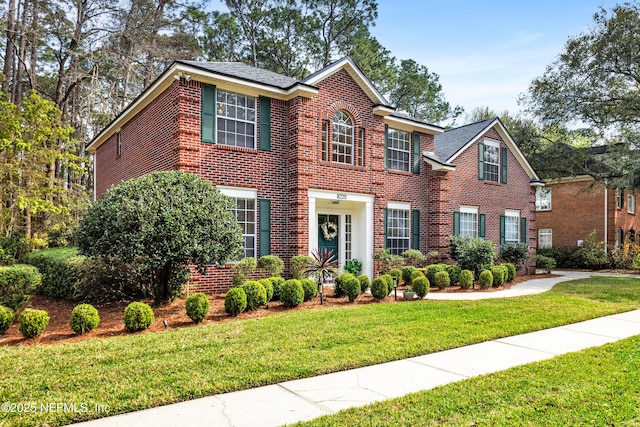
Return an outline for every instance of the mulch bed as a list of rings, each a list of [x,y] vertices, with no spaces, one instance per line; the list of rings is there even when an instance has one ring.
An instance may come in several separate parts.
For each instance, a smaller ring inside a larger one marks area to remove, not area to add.
[[[129,302],[118,302],[96,305],[100,316],[100,325],[92,332],[79,336],[75,335],[69,325],[70,314],[76,303],[65,300],[58,300],[34,294],[28,305],[33,308],[46,310],[50,317],[50,322],[42,335],[34,339],[24,339],[18,330],[17,320],[0,339],[0,345],[22,346],[27,345],[71,343],[92,339],[126,335],[123,322],[123,311]],[[306,302],[295,308],[286,308],[279,302],[271,302],[266,306],[250,312],[245,312],[234,318],[227,315],[224,309],[224,294],[209,295],[210,307],[209,314],[201,324],[205,324],[263,317],[291,310],[320,309],[327,307],[344,306],[356,304],[368,304],[376,302],[370,294],[361,294],[354,303],[349,303],[347,297],[333,298],[331,288],[327,288],[328,296],[324,298],[324,305],[320,305],[319,298]],[[146,330],[138,333],[151,333],[165,329],[163,320],[167,321],[170,329],[196,326],[186,315],[184,304],[185,300],[181,298],[165,306],[154,308],[155,322]],[[444,290],[432,287],[430,293],[448,292],[494,292],[507,289],[516,284],[527,280],[556,276],[551,274],[540,274],[532,276],[519,276],[512,282],[498,288],[478,289],[480,288],[464,290],[457,286],[452,286]],[[398,290],[398,301],[394,300],[393,295],[384,299],[382,303],[402,303],[401,286]]]

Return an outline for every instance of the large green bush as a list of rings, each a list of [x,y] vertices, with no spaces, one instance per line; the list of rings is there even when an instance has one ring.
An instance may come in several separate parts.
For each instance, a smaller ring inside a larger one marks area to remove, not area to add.
[[[247,297],[247,310],[250,311],[254,310],[261,306],[265,305],[267,301],[266,289],[264,287],[261,283],[257,281],[249,280],[242,284],[241,286],[244,290]]]
[[[275,276],[270,278],[271,282],[273,285],[273,295],[271,299],[273,301],[279,301],[280,299],[280,289],[281,285],[285,282],[284,278],[277,276]]]
[[[185,301],[185,307],[186,313],[191,320],[196,324],[202,322],[206,317],[208,313],[210,306],[209,298],[206,294],[202,293],[195,293],[188,296]]]
[[[247,300],[245,291],[241,288],[231,288],[227,293],[225,297],[224,305],[226,313],[234,317],[241,313],[246,309],[247,305]]]
[[[32,294],[37,291],[41,284],[41,276],[37,268],[29,265],[16,264],[11,266],[0,266],[0,304],[10,308],[16,311],[23,307],[29,300]]]
[[[78,335],[80,335],[91,331],[97,327],[100,321],[98,310],[93,306],[89,304],[80,304],[75,306],[71,313],[70,324],[71,329]]]
[[[153,297],[148,281],[149,273],[145,266],[135,263],[125,263],[116,258],[105,258],[87,257],[77,267],[78,278],[79,300],[94,304],[126,300],[136,300]]]
[[[492,264],[496,256],[496,250],[494,242],[480,238],[457,236],[451,236],[448,238],[450,246],[450,253],[452,257],[459,265],[463,269],[467,269],[473,271],[475,275],[479,274],[484,265],[488,265]]]
[[[412,287],[414,291],[418,296],[420,298],[424,298],[428,294],[430,286],[429,280],[424,276],[420,276],[415,278],[412,282]]]
[[[48,324],[50,320],[48,313],[44,310],[37,310],[29,308],[25,308],[19,317],[19,330],[25,338],[34,338],[40,336]]]
[[[381,277],[377,277],[372,281],[371,286],[371,292],[373,297],[378,301],[384,299],[389,293],[388,285],[386,280]]]
[[[272,277],[262,279],[258,281],[264,286],[266,293],[266,303],[270,302],[273,298],[274,292],[274,287],[272,279]]]
[[[308,270],[310,265],[313,261],[313,258],[307,255],[296,255],[291,258],[290,265],[290,271],[292,278],[300,280],[301,279],[306,278],[304,272]]]
[[[353,277],[345,282],[343,285],[344,292],[347,296],[350,302],[353,302],[358,296],[361,292],[360,282],[357,278]]]
[[[302,279],[300,281],[302,285],[304,292],[304,301],[308,301],[316,297],[318,293],[318,286],[313,280],[309,279]]]
[[[52,248],[33,252],[26,256],[27,263],[38,268],[42,277],[42,285],[37,292],[50,297],[77,300],[81,298],[82,294],[81,287],[81,276],[82,266],[86,257],[78,255],[78,248]]]
[[[361,293],[365,292],[369,289],[370,285],[370,280],[368,276],[363,274],[363,275],[358,276],[357,279],[359,280],[360,284]]]
[[[494,279],[491,271],[489,270],[485,270],[480,273],[478,281],[480,285],[480,287],[484,289],[489,288],[492,286],[493,282]]]
[[[468,289],[472,288],[473,284],[474,277],[473,276],[473,272],[469,270],[462,270],[460,276],[460,282],[459,280],[460,286],[464,289]]]
[[[284,262],[278,256],[274,255],[264,255],[258,259],[257,263],[259,268],[265,269],[269,274],[269,276],[279,276],[284,269]]]
[[[240,286],[248,280],[250,274],[256,270],[257,266],[257,260],[252,257],[246,257],[235,263],[232,267],[232,283],[234,287]]]
[[[519,243],[511,242],[500,245],[500,258],[507,262],[511,263],[515,265],[522,265],[526,260],[528,256],[529,248],[528,244],[524,243]]]
[[[304,298],[304,290],[302,285],[300,281],[295,279],[289,279],[282,284],[280,288],[280,298],[284,305],[288,307],[294,307],[299,305],[303,302]]]
[[[128,332],[135,332],[147,329],[153,322],[155,320],[153,310],[148,304],[140,302],[132,302],[124,309],[124,320],[125,330]]]
[[[556,263],[555,259],[550,257],[539,254],[537,254],[534,258],[536,265],[537,268],[544,268],[547,273],[551,273],[552,270],[556,267]]]
[[[440,289],[444,289],[450,286],[450,278],[448,273],[445,269],[444,271],[440,271],[436,273],[435,272],[434,280],[434,284]]]
[[[153,173],[123,182],[107,191],[98,201],[94,202],[82,220],[76,233],[76,240],[82,255],[117,258],[127,263],[135,261],[148,268],[150,288],[156,303],[164,303],[177,296],[188,279],[189,266],[194,265],[204,274],[208,265],[224,265],[227,261],[238,258],[242,252],[243,242],[242,231],[232,211],[233,200],[225,196],[208,181],[195,175],[177,171]]]
[[[0,306],[0,335],[5,333],[8,329],[13,323],[15,316],[15,312],[11,308],[1,305]]]
[[[0,236],[0,265],[10,265],[22,262],[23,261],[23,257],[31,251],[31,246],[28,241],[28,239],[23,235],[15,233],[8,236]]]

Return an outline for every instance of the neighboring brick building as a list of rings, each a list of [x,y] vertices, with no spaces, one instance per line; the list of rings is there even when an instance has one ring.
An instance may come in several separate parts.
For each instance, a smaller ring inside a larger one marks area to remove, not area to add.
[[[174,62],[152,85],[90,143],[89,150],[95,154],[95,198],[100,197],[113,184],[157,170],[180,169],[207,178],[225,194],[238,200],[237,216],[245,235],[245,256],[258,256],[274,253],[287,262],[294,255],[324,247],[335,250],[341,263],[354,257],[362,261],[364,273],[373,276],[373,251],[384,246],[396,254],[410,248],[446,252],[446,236],[457,233],[481,235],[496,241],[531,241],[535,236],[535,186],[542,184],[497,118],[449,131],[397,113],[350,58],[344,58],[300,81],[239,63]],[[220,290],[230,286],[229,268],[220,268],[205,277],[196,276],[197,286],[204,290]]]
[[[636,204],[635,193],[628,190],[605,187],[604,183],[596,181],[591,176],[577,176],[577,177],[552,180],[538,190],[536,199],[538,234],[538,248],[563,247],[580,247],[587,235],[595,230],[597,241],[606,241],[609,245],[618,247],[626,241],[637,241],[636,235],[640,227],[640,209]]]

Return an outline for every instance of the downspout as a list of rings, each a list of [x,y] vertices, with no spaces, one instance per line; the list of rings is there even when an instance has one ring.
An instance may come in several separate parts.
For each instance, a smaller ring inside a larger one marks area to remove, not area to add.
[[[608,249],[608,192],[607,181],[605,178],[604,183],[604,252],[606,256]]]

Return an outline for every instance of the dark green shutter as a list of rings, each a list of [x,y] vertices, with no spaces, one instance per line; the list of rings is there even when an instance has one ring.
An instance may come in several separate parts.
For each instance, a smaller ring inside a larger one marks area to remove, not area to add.
[[[260,199],[259,202],[259,256],[270,255],[270,232],[271,234],[270,225],[270,199]]]
[[[259,149],[263,151],[270,151],[271,122],[271,98],[259,96],[259,114],[260,118],[259,129]]]
[[[420,174],[420,159],[421,155],[420,146],[420,134],[415,132],[413,134],[413,174]]]
[[[484,180],[484,144],[479,142],[478,147],[478,177],[480,180]]]
[[[502,245],[505,243],[506,223],[506,217],[503,215],[501,215],[500,218],[500,245]]]
[[[385,169],[389,169],[389,155],[388,151],[389,147],[389,130],[387,125],[386,124],[384,129],[385,133]],[[386,215],[385,217],[385,222],[386,220]]]
[[[386,208],[384,208],[384,248],[387,248],[387,242],[388,224],[387,226],[388,220],[388,209]]]
[[[460,212],[458,211],[456,211],[452,214],[454,214],[453,223],[453,235],[460,235]]]
[[[507,184],[507,169],[508,171],[507,162],[508,152],[507,148],[502,148],[501,164],[502,170],[502,177],[501,181],[503,184]]]
[[[484,238],[486,237],[486,215],[484,214],[480,214],[479,217],[479,237]]]
[[[420,210],[412,210],[412,221],[411,225],[412,231],[411,230],[412,236],[412,241],[411,248],[419,250],[420,248]]]
[[[215,143],[216,123],[216,90],[215,86],[203,84],[202,88],[201,123],[201,140],[204,142]]]
[[[527,219],[523,217],[521,219],[521,231],[520,229],[521,237],[520,235],[522,244],[523,243],[527,243]]]

